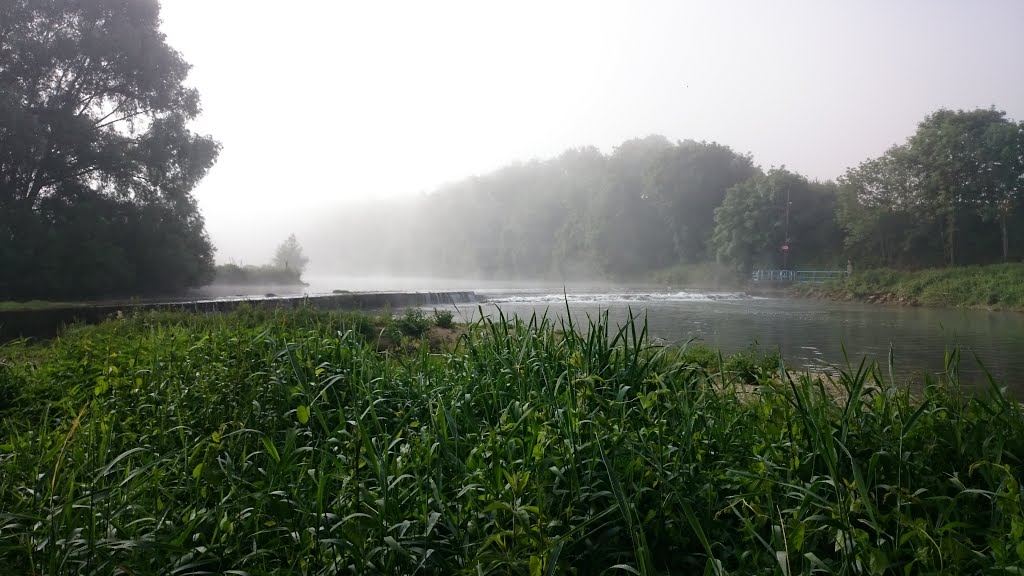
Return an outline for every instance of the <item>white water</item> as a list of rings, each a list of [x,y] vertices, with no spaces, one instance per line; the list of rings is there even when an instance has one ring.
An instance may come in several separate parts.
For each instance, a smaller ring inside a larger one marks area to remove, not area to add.
[[[653,302],[697,302],[720,301],[740,301],[762,299],[742,292],[708,292],[688,291],[666,292],[633,292],[581,293],[535,293],[508,295],[495,291],[490,295],[485,291],[481,293],[489,304],[557,304],[561,303],[578,304],[621,304]]]

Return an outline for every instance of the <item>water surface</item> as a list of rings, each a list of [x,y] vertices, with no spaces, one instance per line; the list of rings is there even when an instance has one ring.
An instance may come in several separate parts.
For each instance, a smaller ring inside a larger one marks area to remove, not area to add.
[[[918,372],[941,373],[946,352],[959,345],[962,357],[961,370],[974,380],[982,374],[972,354],[976,354],[1000,381],[1019,391],[1024,391],[1024,314],[971,310],[903,307],[798,299],[753,297],[741,292],[658,291],[574,292],[481,290],[489,300],[478,306],[458,306],[458,312],[466,321],[475,319],[481,314],[496,315],[497,311],[523,316],[547,312],[549,316],[564,317],[567,307],[575,317],[595,316],[607,310],[612,324],[622,325],[631,314],[646,316],[651,335],[671,343],[683,343],[696,338],[727,353],[741,351],[756,341],[760,346],[780,350],[789,363],[811,368],[844,364],[846,356],[856,363],[865,356],[885,364],[891,346],[900,381]]]

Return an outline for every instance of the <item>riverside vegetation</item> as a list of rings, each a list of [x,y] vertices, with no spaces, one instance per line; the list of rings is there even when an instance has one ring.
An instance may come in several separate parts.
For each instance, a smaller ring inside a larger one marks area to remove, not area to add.
[[[854,300],[911,305],[958,307],[1024,311],[1024,264],[1004,264],[998,265],[921,270],[912,272],[884,269],[869,270],[857,273],[846,279],[821,285],[798,285],[793,287],[793,294],[839,300]]]
[[[1024,502],[1021,492],[1024,422],[1019,405],[995,385],[966,395],[957,381],[958,354],[948,354],[946,373],[914,393],[893,381],[889,367],[859,361],[834,376],[796,374],[775,355],[756,349],[727,359],[703,346],[668,348],[651,344],[642,321],[614,330],[605,316],[581,324],[544,317],[483,319],[471,326],[441,329],[452,317],[413,312],[386,318],[308,311],[277,312],[246,309],[227,315],[145,314],[74,329],[46,344],[15,342],[0,349],[0,560],[9,574],[614,574],[899,574],[1016,573],[1024,563]]]

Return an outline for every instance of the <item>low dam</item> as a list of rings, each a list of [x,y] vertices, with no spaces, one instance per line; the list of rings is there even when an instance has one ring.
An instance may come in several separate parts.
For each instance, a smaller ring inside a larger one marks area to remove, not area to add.
[[[477,295],[470,291],[446,291],[442,292],[345,292],[326,295],[247,297],[201,300],[120,302],[72,305],[34,309],[0,311],[0,343],[21,337],[36,338],[49,338],[58,334],[63,327],[76,323],[98,323],[120,313],[125,314],[137,311],[160,310],[183,311],[201,313],[216,313],[229,312],[243,305],[266,309],[293,309],[301,307],[309,307],[325,310],[377,310],[427,306],[439,306],[479,302]]]

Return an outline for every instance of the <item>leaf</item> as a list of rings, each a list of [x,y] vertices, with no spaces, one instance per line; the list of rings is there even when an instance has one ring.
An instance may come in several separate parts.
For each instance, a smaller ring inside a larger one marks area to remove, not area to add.
[[[534,556],[530,556],[529,563],[529,572],[530,576],[541,576],[543,564],[541,558]]]
[[[296,414],[298,419],[301,424],[305,425],[308,423],[310,416],[310,410],[308,406],[304,405],[299,405],[296,410]]]
[[[98,396],[106,393],[109,389],[109,384],[107,378],[101,376],[96,379],[96,385],[94,388],[94,395]]]
[[[200,463],[194,468],[192,472],[192,476],[194,479],[198,479],[201,477],[204,466],[204,463]]]
[[[262,439],[264,445],[267,453],[275,463],[280,463],[281,459],[279,454],[276,448],[273,443],[268,437],[264,436]]]
[[[402,556],[407,558],[411,556],[397,541],[394,537],[390,536],[384,537],[384,542],[393,550]]]

